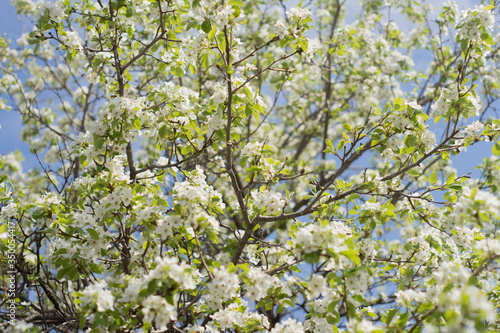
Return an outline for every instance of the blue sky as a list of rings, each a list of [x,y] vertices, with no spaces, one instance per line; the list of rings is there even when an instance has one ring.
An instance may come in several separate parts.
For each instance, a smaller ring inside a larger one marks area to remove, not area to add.
[[[25,157],[25,162],[22,164],[25,171],[37,165],[37,159],[29,153],[29,145],[21,140],[20,136],[22,125],[20,117],[18,113],[14,111],[10,111],[0,110],[0,123],[1,127],[0,132],[0,154],[5,154],[19,149]],[[10,2],[10,0],[0,0],[0,34],[2,35],[6,34],[7,38],[14,41],[24,32],[27,31],[27,27],[23,25],[17,17],[15,9]]]
[[[0,122],[1,126],[0,133],[0,154],[5,154],[19,149],[25,157],[23,168],[25,171],[38,165],[37,158],[29,153],[29,145],[23,142],[20,137],[22,125],[19,115],[14,111],[10,111],[0,110]],[[23,32],[27,32],[31,26],[27,26],[18,19],[14,8],[9,0],[0,0],[0,34],[6,34],[10,40],[15,41]],[[491,143],[478,143],[459,156],[454,158],[454,165],[460,175],[470,171],[474,177],[480,175],[474,171],[474,167],[480,163],[484,157],[491,155]],[[475,0],[457,1],[460,8],[472,7],[481,1]],[[354,11],[348,11],[352,21],[354,17],[353,13],[359,11],[359,6],[351,7]],[[415,66],[419,67],[429,61],[421,57]],[[404,21],[398,23],[398,16],[392,17],[404,31]],[[439,0],[432,3],[437,8],[445,1]],[[355,1],[348,1],[349,6],[353,5]],[[347,18],[348,22],[351,19]]]

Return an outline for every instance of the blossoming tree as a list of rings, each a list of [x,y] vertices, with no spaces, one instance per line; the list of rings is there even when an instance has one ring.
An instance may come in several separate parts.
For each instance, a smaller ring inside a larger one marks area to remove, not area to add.
[[[1,155],[0,200],[2,227],[3,274],[2,330],[6,332],[417,332],[499,332],[500,193],[500,121],[494,108],[500,95],[500,34],[495,28],[495,0],[468,10],[451,1],[434,10],[429,4],[405,0],[362,0],[360,12],[346,24],[355,1],[319,0],[289,4],[279,0],[66,0],[53,2],[13,1],[18,12],[34,28],[14,43],[0,38],[2,108],[18,112],[23,122],[22,137],[40,161],[37,168],[23,173],[20,152]],[[477,179],[454,169],[453,156],[482,144],[489,140],[493,155],[477,160]],[[425,68],[415,66],[416,59],[427,59]],[[395,19],[408,23],[398,28]]]

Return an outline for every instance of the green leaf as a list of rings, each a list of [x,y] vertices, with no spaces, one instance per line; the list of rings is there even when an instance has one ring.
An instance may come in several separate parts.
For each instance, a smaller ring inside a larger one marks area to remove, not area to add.
[[[492,148],[492,152],[495,156],[499,156],[500,154],[500,145],[497,141],[493,146]]]
[[[404,140],[404,143],[406,147],[414,147],[416,145],[417,141],[416,137],[412,135],[407,135]]]
[[[239,17],[241,13],[241,10],[239,6],[232,6],[232,8],[234,11],[234,17]]]
[[[448,185],[452,184],[455,180],[456,176],[455,172],[454,172],[448,176],[446,181],[446,185]]]
[[[431,184],[432,184],[436,183],[437,179],[437,175],[435,171],[429,176],[429,180]]]
[[[138,130],[142,129],[141,128],[141,122],[139,118],[137,118],[133,120],[132,123],[133,127]]]
[[[394,109],[397,111],[402,110],[404,103],[401,97],[397,97],[394,101],[393,103],[394,105]]]
[[[306,253],[304,256],[304,258],[305,262],[310,263],[317,263],[319,261],[319,257],[318,254],[314,253]]]
[[[159,131],[159,135],[161,138],[165,138],[167,133],[167,129],[166,125],[164,125],[160,127]]]
[[[211,24],[209,20],[205,20],[202,24],[201,27],[204,32],[208,34],[211,30],[212,29]]]
[[[243,169],[245,167],[249,158],[250,157],[247,156],[243,157],[240,161],[240,165]]]
[[[344,129],[350,132],[351,132],[353,131],[352,126],[348,123],[344,123],[343,126]]]
[[[197,22],[193,20],[194,21],[189,22],[186,27],[186,31],[188,31],[196,25],[197,25]]]
[[[465,39],[461,41],[461,48],[462,52],[466,53],[467,50],[469,45],[469,40],[467,39]]]
[[[70,265],[67,266],[59,270],[58,270],[56,275],[57,279],[61,279],[66,276],[70,274],[70,272],[71,272],[76,269],[76,267],[72,265],[72,263],[69,263]]]
[[[413,169],[411,169],[407,171],[408,174],[415,177],[419,177],[420,175],[420,174],[417,170]]]
[[[492,38],[487,32],[483,32],[481,37],[484,42],[488,45],[493,45],[494,43],[493,39]]]
[[[391,322],[395,315],[398,311],[397,309],[392,309],[390,310],[389,310],[386,316],[386,320],[385,323],[388,327],[389,326]]]
[[[97,240],[99,239],[99,235],[94,229],[90,228],[86,230],[88,232],[92,239]]]
[[[171,73],[176,76],[179,77],[183,77],[185,74],[185,70],[178,66],[172,66],[170,69]]]
[[[214,27],[208,34],[208,39],[211,40],[214,36],[217,31],[217,27]]]
[[[96,136],[94,136],[94,145],[96,149],[102,149],[104,144],[104,138]]]
[[[233,6],[237,6],[242,7],[244,5],[242,1],[240,0],[229,0],[228,3],[228,5]]]
[[[384,107],[383,112],[385,114],[387,110],[391,110],[391,103],[388,101],[387,101]]]
[[[97,326],[107,326],[108,324],[108,314],[105,312],[97,312],[95,315],[94,323],[92,327],[97,324]]]
[[[340,254],[345,256],[352,261],[357,265],[358,265],[360,264],[360,260],[358,255],[352,250],[344,250],[346,251],[341,251]]]

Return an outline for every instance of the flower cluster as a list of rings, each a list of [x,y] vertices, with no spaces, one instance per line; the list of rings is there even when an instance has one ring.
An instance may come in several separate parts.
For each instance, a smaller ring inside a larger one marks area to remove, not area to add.
[[[479,43],[482,41],[482,37],[483,31],[490,31],[493,29],[495,22],[494,13],[490,10],[486,9],[484,5],[478,5],[472,10],[465,10],[460,13],[456,26],[457,30],[457,37],[461,40],[467,40],[473,43]]]
[[[244,300],[239,300],[239,302],[232,303],[227,307],[225,309],[221,309],[210,317],[217,323],[219,328],[218,332],[225,330],[230,329],[237,327],[241,328],[246,326],[250,323],[258,323],[259,327],[265,328],[269,327],[269,322],[266,316],[262,314],[253,313],[249,311],[248,307],[248,303]]]
[[[242,150],[241,153],[242,156],[247,156],[253,158],[257,157],[258,156],[262,153],[263,144],[259,142],[248,142]]]
[[[281,193],[267,190],[262,191],[253,191],[252,196],[254,199],[254,205],[261,211],[264,207],[267,215],[274,215],[280,213],[284,207],[285,201],[281,199],[282,195]]]
[[[244,276],[243,279],[247,282],[246,287],[247,285],[245,296],[251,301],[259,301],[263,298],[266,297],[271,288],[276,288],[280,287],[285,290],[289,289],[275,276],[271,276],[265,273],[262,269],[258,268],[250,267],[248,271]]]
[[[153,320],[157,327],[161,329],[166,329],[166,325],[171,321],[176,320],[176,308],[172,305],[168,303],[164,297],[152,295],[142,301],[142,313],[144,314],[144,318],[145,322],[153,323]]]
[[[213,278],[208,284],[207,288],[208,288],[211,299],[214,303],[211,307],[214,308],[220,308],[222,305],[222,303],[231,299],[238,296],[237,292],[239,288],[239,280],[237,275],[229,272],[227,268],[221,266],[213,272]]]
[[[320,225],[312,223],[306,225],[300,228],[294,236],[292,240],[295,248],[300,252],[306,253],[310,253],[321,250],[331,249],[336,252],[340,252],[349,248],[344,242],[352,235],[352,231],[343,223],[339,221],[335,221],[326,225]]]
[[[107,310],[112,309],[114,305],[115,300],[111,292],[107,287],[107,284],[105,280],[100,280],[99,282],[92,284],[85,288],[81,297],[80,298],[82,305],[92,304],[97,306],[97,310],[101,312]]]
[[[44,1],[39,4],[38,9],[35,15],[39,20],[42,16],[48,15],[49,18],[53,21],[60,24],[61,20],[65,17],[65,12],[63,7],[63,3],[62,1],[58,1],[54,3],[48,1]]]
[[[307,8],[293,7],[287,13],[289,16],[291,20],[302,20],[311,17],[312,15],[311,11]]]
[[[226,207],[222,199],[222,195],[211,186],[207,184],[205,175],[203,169],[197,167],[194,171],[185,174],[187,180],[175,183],[173,190],[174,194],[173,204],[179,209],[176,213],[167,215],[161,223],[167,223],[161,228],[165,228],[164,236],[170,234],[167,226],[176,226],[181,222],[187,227],[193,227],[196,229],[203,229],[209,225],[215,231],[219,230],[219,225],[215,217],[208,213],[211,212],[219,213]]]
[[[68,32],[66,32],[61,38],[61,42],[69,48],[72,49],[81,50],[82,48],[83,42],[79,35],[78,36],[78,32],[72,31]]]

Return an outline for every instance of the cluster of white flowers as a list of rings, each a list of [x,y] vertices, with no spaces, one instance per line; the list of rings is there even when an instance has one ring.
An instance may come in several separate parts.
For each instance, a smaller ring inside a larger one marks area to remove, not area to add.
[[[26,322],[24,319],[17,319],[15,325],[11,325],[6,328],[3,332],[6,333],[23,333],[27,332],[32,328],[35,326],[31,323]]]
[[[274,215],[280,213],[284,207],[285,201],[281,199],[282,195],[281,193],[267,190],[262,191],[253,191],[252,196],[254,199],[254,203],[260,211],[265,207],[267,215]]]
[[[127,286],[123,292],[121,296],[117,301],[125,303],[128,302],[132,302],[136,300],[138,298],[140,290],[144,287],[144,281],[143,279],[135,278],[130,278],[129,277]]]
[[[156,229],[155,228],[155,233],[159,235],[162,239],[166,239],[168,236],[172,235],[174,231],[178,228],[183,225],[184,221],[183,217],[182,216],[174,215],[168,215],[158,220],[158,225]]]
[[[129,206],[131,203],[133,196],[134,196],[132,190],[127,186],[121,186],[116,188],[115,188],[113,192],[103,198],[95,210],[95,215],[98,219],[102,219],[106,213],[120,209],[121,206]]]
[[[48,192],[36,200],[35,204],[39,206],[46,205],[50,206],[51,205],[57,205],[61,203],[62,201],[60,197],[60,196],[55,193],[50,193]]]
[[[460,40],[469,40],[470,42],[477,43],[481,42],[482,28],[487,31],[494,29],[495,20],[494,13],[490,10],[486,10],[484,5],[478,5],[472,10],[465,10],[461,12],[458,18],[456,28],[457,26],[457,35]]]
[[[214,18],[215,22],[219,29],[223,29],[226,24],[227,26],[229,18],[235,11],[231,6],[227,5],[225,6],[217,9],[217,12]]]
[[[447,114],[451,107],[454,102],[458,101],[458,92],[455,86],[450,88],[444,88],[438,99],[431,107],[433,116],[435,117],[439,116],[443,116]]]
[[[416,303],[422,302],[426,300],[426,296],[425,292],[417,291],[412,289],[409,289],[405,290],[399,290],[399,291],[395,293],[397,303],[406,306],[411,306],[412,301],[413,302],[418,302]]]
[[[457,245],[458,245],[466,249],[470,249],[472,245],[472,243],[476,236],[480,235],[480,230],[477,228],[472,228],[472,229],[466,226],[457,226],[456,229],[456,235],[453,235],[453,239]]]
[[[114,299],[113,295],[109,289],[107,289],[107,284],[106,280],[102,279],[95,283],[88,286],[83,290],[83,294],[80,298],[83,305],[89,304],[89,303],[97,305],[97,310],[101,312],[107,310],[113,309]]]
[[[293,7],[287,13],[289,16],[291,20],[302,20],[311,17],[312,15],[311,11],[307,8]]]
[[[278,278],[265,273],[262,269],[253,267],[251,266],[248,272],[246,273],[245,278],[248,279],[248,283],[246,285],[246,291],[245,296],[251,301],[259,301],[266,296],[269,289],[271,288],[282,287],[284,291],[289,288],[281,282]]]
[[[72,31],[68,31],[65,35],[61,36],[61,40],[63,44],[72,49],[81,50],[83,46],[83,42],[79,35],[78,36],[78,32]]]
[[[431,257],[431,248],[428,242],[424,238],[423,236],[413,237],[408,239],[406,243],[412,245],[402,256],[402,260],[414,260],[418,265],[423,265],[427,263]]]
[[[165,257],[156,257],[155,262],[156,266],[145,277],[139,278],[134,277],[128,278],[125,289],[117,300],[122,303],[137,301],[140,291],[147,288],[149,282],[153,280],[160,280],[171,279],[178,283],[183,290],[191,290],[196,288],[196,281],[194,280],[191,267],[185,263],[180,262],[174,257],[163,256]],[[172,319],[172,313],[168,312],[167,315]],[[151,300],[145,303],[151,302],[156,303]],[[143,301],[143,306],[146,306]]]
[[[218,105],[224,103],[228,97],[228,93],[226,87],[221,85],[218,85],[215,89],[215,91],[211,97],[210,99],[214,102],[215,105]]]
[[[180,284],[183,289],[187,290],[191,290],[196,288],[196,283],[191,272],[192,270],[190,266],[183,262],[178,262],[177,257],[171,257],[166,256],[162,257],[157,257],[155,260],[156,266],[145,278],[145,286],[150,281],[154,279],[165,279],[166,277],[170,278]]]
[[[213,275],[214,275],[213,279],[209,282],[207,287],[210,295],[215,304],[211,308],[220,308],[222,305],[222,303],[231,299],[238,296],[239,280],[237,274],[231,273],[224,267],[222,266],[213,271]]]
[[[381,204],[378,202],[373,202],[367,201],[369,202],[366,202],[360,206],[360,210],[361,212],[366,211],[377,212],[381,210]]]
[[[322,276],[314,273],[309,282],[309,285],[308,292],[311,299],[319,297],[319,296],[327,291],[326,285],[327,285],[326,279]]]
[[[465,215],[474,216],[477,214],[482,213],[495,216],[500,217],[500,199],[491,193],[481,190],[476,190],[470,193],[470,189],[466,189],[468,192],[464,191],[464,195],[460,196],[454,206],[454,210],[450,216],[453,220],[461,226],[467,221],[470,220],[470,217],[465,218]],[[473,208],[477,211],[469,214],[469,209],[472,209]],[[475,206],[474,203],[478,203]]]
[[[165,298],[160,296],[155,295],[151,295],[142,301],[142,312],[144,315],[144,321],[151,323],[154,321],[156,325],[159,329],[166,329],[166,325],[171,321],[176,320],[177,316],[176,310],[175,306],[168,303]]]
[[[484,124],[477,120],[478,121],[475,121],[471,124],[466,126],[460,130],[460,131],[457,135],[458,139],[455,140],[455,144],[458,145],[463,145],[465,142],[467,138],[478,139],[481,134],[481,133],[484,128]],[[464,146],[457,148],[461,151],[466,151],[467,147]],[[486,141],[490,140],[486,136]]]
[[[22,170],[22,166],[21,162],[23,158],[22,158],[20,154],[13,152],[8,152],[10,153],[3,154],[0,157],[0,163],[2,163],[3,167],[2,166],[4,174],[8,172],[12,173],[21,172]]]
[[[207,213],[204,209],[210,206],[214,206],[221,210],[225,209],[225,205],[222,200],[222,196],[218,191],[214,190],[212,186],[207,184],[205,175],[203,170],[198,165],[195,170],[186,174],[186,180],[182,182],[176,182],[173,189],[174,195],[173,203],[181,208],[184,219],[183,223],[188,226],[200,227],[203,220],[215,230],[219,230],[218,222],[215,218]],[[167,222],[172,223],[179,218],[174,217],[167,218]]]
[[[304,322],[304,329],[308,332],[328,333],[332,332],[332,326],[333,325],[328,322],[327,318],[321,317],[312,317]]]
[[[175,110],[187,115],[192,119],[196,119],[195,115],[191,116],[192,110],[192,101],[198,99],[199,95],[198,93],[186,87],[182,86],[177,86],[172,82],[169,81],[164,83],[160,86],[156,88],[157,93],[162,96],[164,102],[175,103]],[[171,111],[170,109],[164,109],[161,115],[168,116]]]
[[[278,19],[274,25],[274,32],[279,39],[283,39],[284,37],[288,35],[288,27],[287,23],[283,20],[282,19]]]
[[[478,312],[482,313],[487,321],[493,322],[496,318],[496,314],[492,305],[489,301],[485,292],[472,285],[467,285],[469,279],[471,275],[470,271],[459,263],[455,262],[442,262],[429,281],[426,293],[428,298],[436,304],[441,311],[453,310],[459,315],[466,313]],[[445,289],[445,286],[454,286],[450,289]]]
[[[15,216],[18,213],[17,206],[15,203],[9,203],[9,204],[0,208],[0,216],[4,219]]]
[[[433,276],[436,283],[443,286],[448,283],[452,283],[456,287],[460,286],[464,286],[467,282],[471,274],[469,270],[458,263],[454,262],[444,262],[439,265],[438,269],[434,272]]]
[[[347,245],[344,244],[345,240],[353,234],[347,225],[346,227],[345,223],[338,221],[334,221],[326,225],[322,226],[322,225],[311,223],[300,228],[292,240],[295,248],[304,253],[310,253],[324,249],[331,249],[336,252],[340,252],[348,249]]]
[[[474,193],[474,195],[470,197],[475,201],[481,203],[481,208],[483,209],[490,214],[492,214],[497,217],[500,217],[500,200],[498,197],[491,193],[486,191],[480,190],[479,190]]]
[[[34,16],[38,19],[47,14],[51,20],[55,22],[60,23],[63,18],[64,18],[65,14],[62,1],[58,1],[54,3],[48,2],[49,1],[44,1],[39,4],[39,6],[37,11]]]
[[[257,141],[255,142],[251,142],[247,143],[243,149],[242,148],[241,155],[243,156],[247,156],[253,158],[254,158],[260,155],[262,151],[263,144]]]
[[[426,151],[433,149],[436,143],[436,138],[434,133],[428,130],[423,130],[420,135],[420,139],[422,143],[426,148]]]
[[[459,95],[456,87],[450,87],[443,90],[438,99],[431,107],[432,111],[432,115],[435,117],[441,116],[450,116],[449,112],[451,107],[458,101]],[[469,104],[461,104],[460,112],[462,117],[467,118],[473,115],[477,116],[482,108],[481,103],[478,96],[469,92],[466,97]],[[461,87],[460,91],[461,93],[466,89]]]
[[[245,300],[241,299],[239,301],[231,304],[227,307],[218,311],[211,316],[213,320],[219,324],[219,328],[218,333],[226,330],[231,329],[235,326],[240,327],[245,327],[249,322],[254,323],[259,323],[260,327],[269,328],[269,323],[268,319],[265,315],[256,313],[248,311],[248,304]]]
[[[287,318],[287,319],[280,323],[278,323],[271,329],[270,333],[303,333],[305,332],[303,324],[295,319],[289,318]]]
[[[375,247],[375,243],[371,239],[365,238],[362,240],[360,252],[361,252],[366,256],[364,257],[374,258],[376,257],[378,252]]]
[[[211,116],[207,119],[207,136],[209,137],[216,131],[225,127],[225,119],[221,118],[216,114]]]
[[[415,101],[412,101],[405,104],[407,105],[411,108],[415,110],[422,110],[422,106],[420,105]]]
[[[346,326],[348,332],[365,333],[372,333],[372,332],[380,330],[380,327],[378,327],[371,321],[367,319],[361,319],[360,321],[352,320],[347,323]]]
[[[206,33],[200,31],[196,37],[186,36],[182,38],[182,45],[179,51],[179,60],[191,65],[196,66],[198,56],[210,48],[210,44]]]
[[[462,132],[464,137],[476,136],[478,134],[484,129],[484,125],[485,124],[481,123],[478,119],[471,124],[464,127],[461,132]]]
[[[349,276],[345,278],[346,287],[351,293],[357,294],[364,295],[370,284],[373,279],[370,275],[366,270],[363,270],[355,272],[357,273]]]
[[[482,251],[486,253],[490,253],[493,255],[500,255],[500,240],[496,239],[490,239],[486,238],[476,242],[474,245],[475,248]]]
[[[308,303],[310,308],[317,312],[323,314],[327,314],[332,312],[331,304],[334,302],[340,300],[341,296],[336,292],[329,288],[328,284],[321,292],[322,297],[312,300]],[[338,302],[334,311],[339,311],[341,306]],[[317,283],[316,286],[320,286]]]

